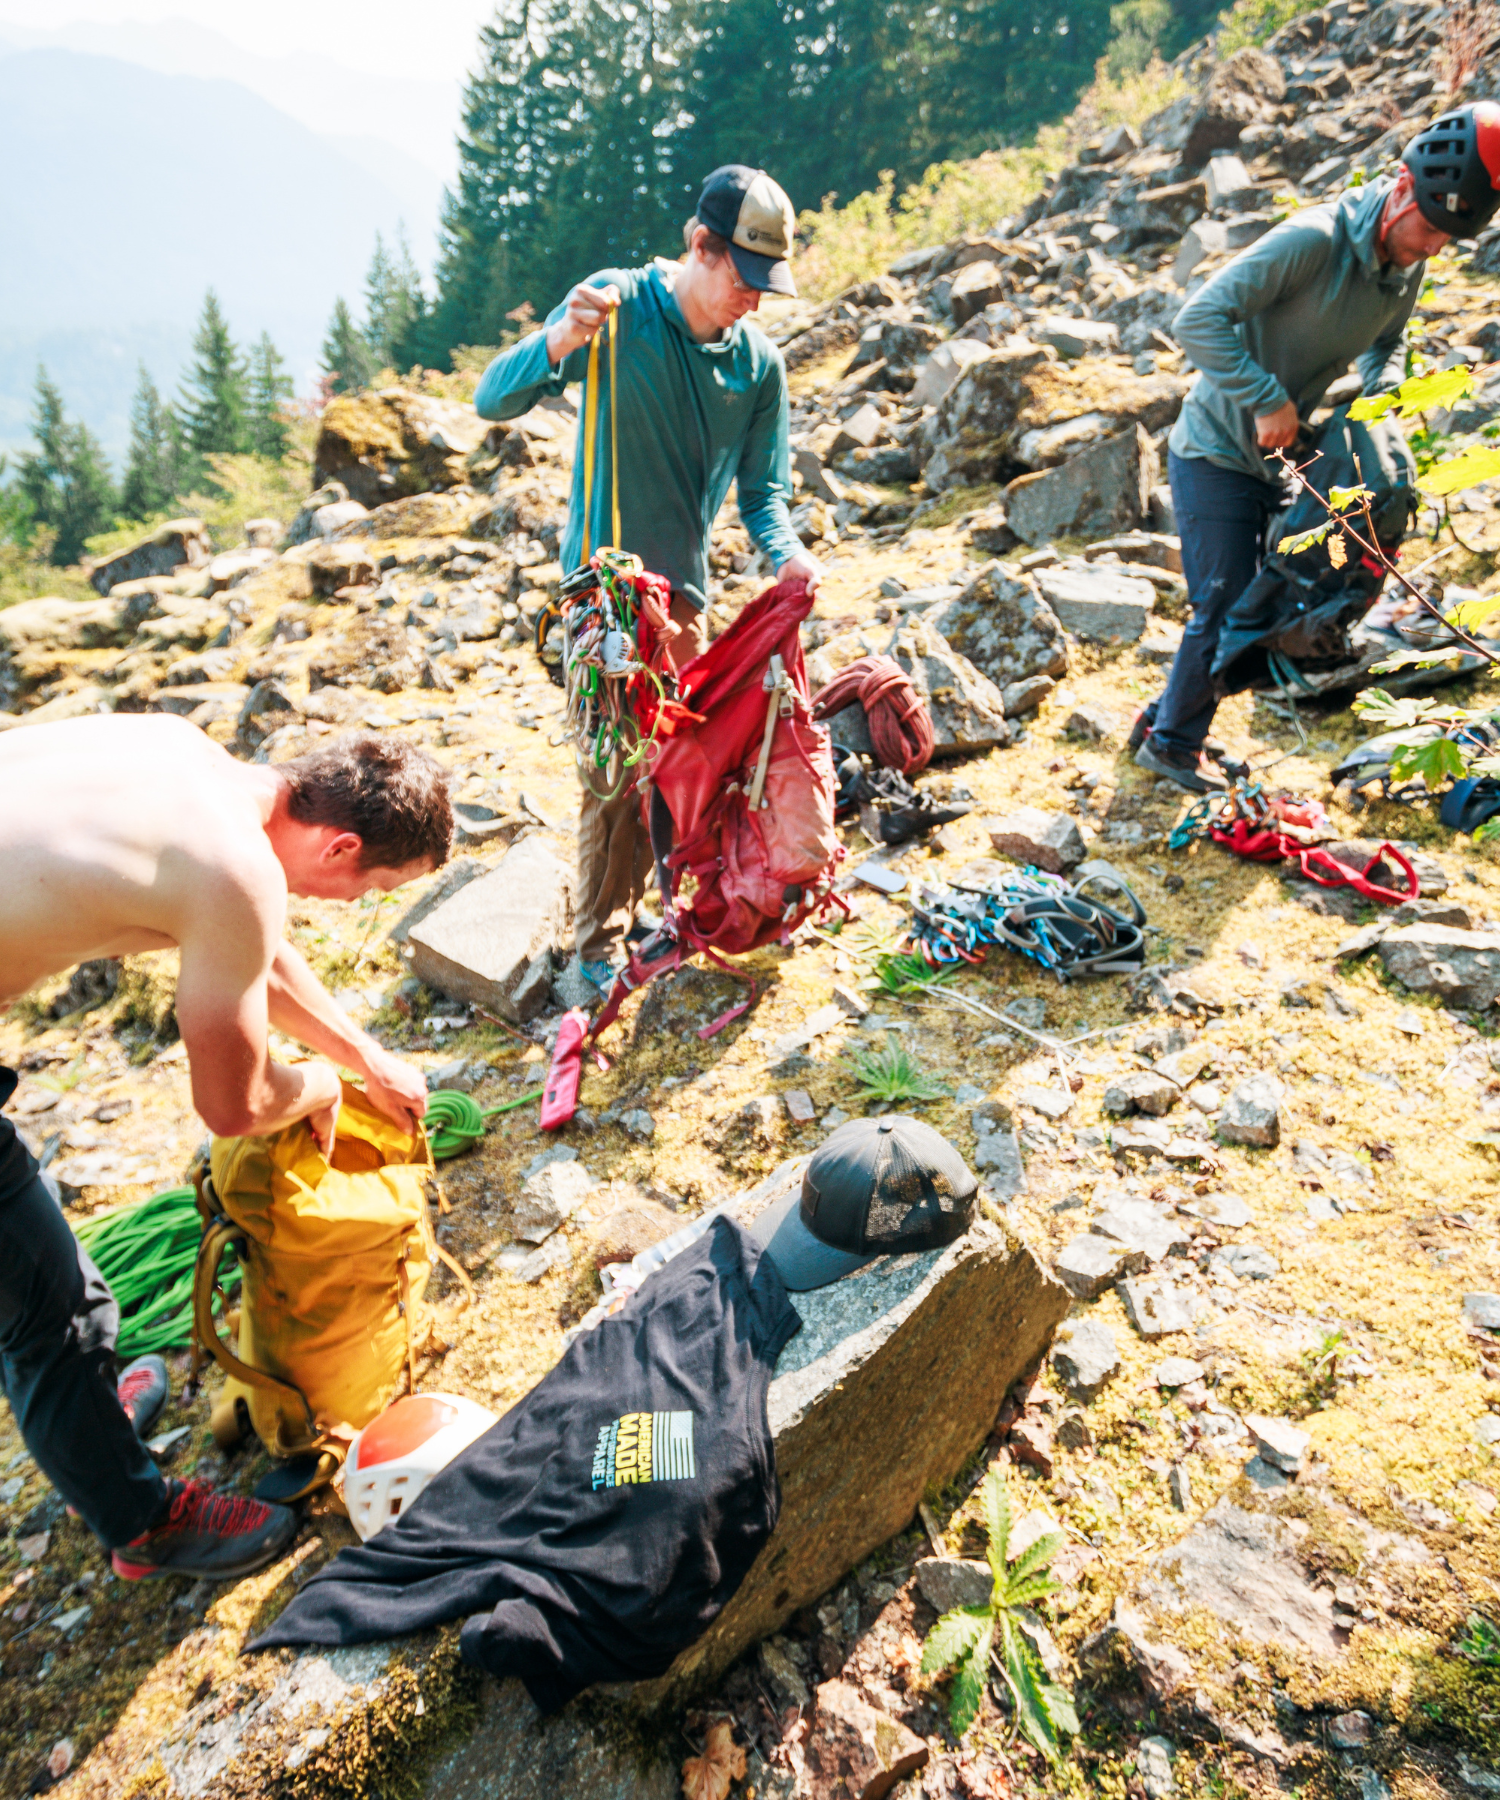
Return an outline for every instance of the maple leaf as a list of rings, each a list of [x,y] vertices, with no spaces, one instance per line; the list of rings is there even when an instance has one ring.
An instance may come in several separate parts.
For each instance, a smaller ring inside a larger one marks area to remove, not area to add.
[[[719,1720],[708,1730],[702,1755],[685,1759],[681,1771],[684,1800],[727,1800],[732,1781],[744,1779],[747,1765],[745,1748],[734,1742],[732,1724],[726,1720]]]

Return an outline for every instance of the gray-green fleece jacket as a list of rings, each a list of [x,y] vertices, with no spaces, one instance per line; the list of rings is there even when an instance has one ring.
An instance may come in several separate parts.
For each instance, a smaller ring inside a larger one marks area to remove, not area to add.
[[[1374,247],[1378,222],[1393,183],[1383,180],[1347,191],[1332,202],[1306,208],[1285,220],[1211,276],[1178,314],[1172,333],[1201,372],[1169,437],[1169,447],[1177,456],[1202,458],[1263,480],[1275,478],[1275,466],[1257,446],[1255,419],[1293,400],[1304,420],[1354,361],[1368,394],[1390,387],[1405,377],[1403,331],[1423,284],[1425,262],[1404,270],[1380,264]]]

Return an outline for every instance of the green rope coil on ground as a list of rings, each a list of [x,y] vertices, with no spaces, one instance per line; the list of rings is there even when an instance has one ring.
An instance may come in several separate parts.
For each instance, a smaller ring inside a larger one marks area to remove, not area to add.
[[[541,1097],[545,1088],[538,1087],[512,1100],[484,1109],[467,1093],[441,1089],[430,1096],[424,1124],[432,1154],[436,1160],[444,1160],[460,1153],[482,1137],[489,1118],[518,1108]]]
[[[83,1222],[74,1233],[109,1285],[120,1308],[121,1324],[116,1350],[123,1359],[191,1344],[193,1335],[192,1286],[202,1227],[192,1186],[168,1189],[138,1204]],[[220,1283],[226,1290],[239,1282],[239,1273],[234,1258],[227,1253],[220,1269]]]

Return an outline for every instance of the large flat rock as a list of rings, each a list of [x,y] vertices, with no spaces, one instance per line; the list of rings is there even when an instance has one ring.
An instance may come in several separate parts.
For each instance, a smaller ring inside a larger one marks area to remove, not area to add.
[[[486,1008],[514,1021],[531,1017],[544,1005],[551,987],[551,953],[565,944],[573,915],[572,873],[547,838],[535,835],[516,844],[489,873],[467,883],[407,930],[414,974],[445,995]]]
[[[636,1688],[634,1703],[645,1708],[683,1701],[805,1605],[823,1594],[875,1547],[908,1526],[925,1489],[950,1477],[986,1438],[1008,1388],[1043,1358],[1071,1297],[1026,1247],[982,1220],[952,1247],[912,1257],[885,1258],[830,1288],[791,1297],[805,1324],[780,1357],[767,1401],[783,1497],[779,1524],[741,1588],[709,1630],[661,1680]],[[744,1205],[748,1214],[802,1178],[800,1160],[766,1182]]]
[[[879,1260],[829,1288],[792,1297],[804,1325],[779,1358],[767,1401],[783,1499],[778,1524],[742,1586],[707,1633],[657,1681],[594,1691],[543,1721],[519,1682],[483,1682],[454,1664],[457,1628],[351,1649],[273,1652],[245,1667],[279,1661],[272,1683],[227,1705],[217,1691],[166,1731],[156,1748],[170,1800],[216,1800],[222,1793],[259,1794],[267,1768],[302,1769],[310,1786],[360,1738],[408,1740],[423,1800],[667,1800],[678,1791],[676,1771],[656,1761],[657,1715],[694,1697],[798,1610],[827,1593],[874,1548],[908,1526],[927,1487],[949,1479],[986,1439],[1008,1389],[1041,1362],[1071,1299],[1028,1248],[982,1220],[963,1239],[941,1251]],[[800,1180],[807,1160],[797,1158],[731,1204],[732,1215],[746,1224]],[[476,1721],[441,1736],[456,1695],[479,1689]]]

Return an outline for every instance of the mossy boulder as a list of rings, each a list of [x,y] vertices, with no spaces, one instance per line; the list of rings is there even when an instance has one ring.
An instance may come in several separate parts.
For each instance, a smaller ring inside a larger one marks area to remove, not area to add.
[[[467,458],[481,447],[490,427],[469,406],[398,388],[336,397],[325,410],[315,454],[314,480],[321,484],[338,481],[352,499],[370,508],[406,496],[463,485],[468,478]]]

